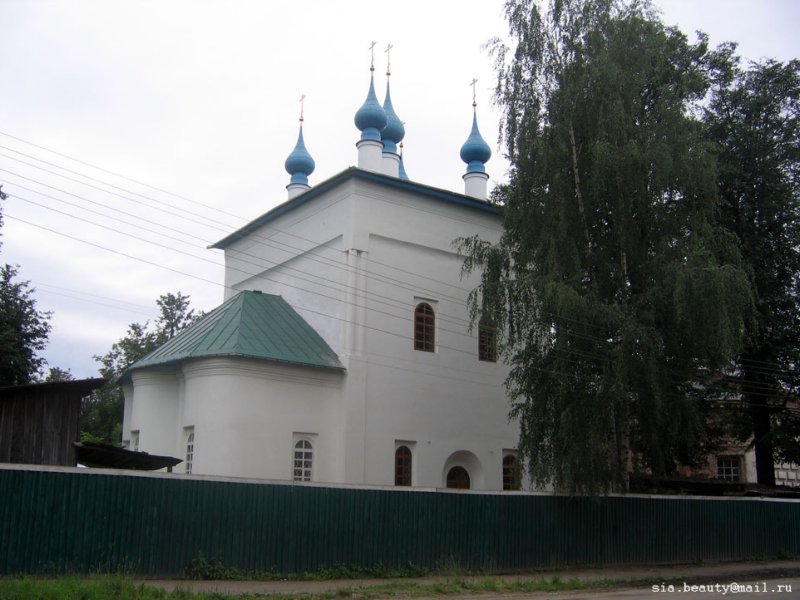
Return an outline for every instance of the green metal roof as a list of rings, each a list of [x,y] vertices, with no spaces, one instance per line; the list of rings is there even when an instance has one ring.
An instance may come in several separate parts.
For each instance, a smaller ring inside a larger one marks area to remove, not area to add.
[[[129,367],[122,378],[128,377],[131,371],[142,368],[175,364],[190,358],[229,356],[260,359],[320,368],[343,370],[343,366],[334,352],[313,328],[280,296],[251,291],[245,291],[231,298],[146,356]]]

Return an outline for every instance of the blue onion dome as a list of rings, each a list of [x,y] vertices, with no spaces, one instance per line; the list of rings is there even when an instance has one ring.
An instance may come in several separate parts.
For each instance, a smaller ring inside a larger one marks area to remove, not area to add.
[[[400,148],[400,152],[399,171],[398,175],[401,180],[410,180],[406,172],[404,167],[403,152],[403,146],[402,142],[399,144]]]
[[[291,176],[290,184],[303,184],[308,185],[308,176],[315,170],[315,162],[307,150],[304,143],[302,124],[301,122],[297,143],[294,149],[285,161],[285,169]]]
[[[375,94],[373,78],[371,74],[370,85],[368,95],[363,105],[360,107],[355,116],[355,125],[362,133],[361,140],[370,140],[381,141],[381,131],[386,127],[387,121],[387,116],[383,108],[378,101]]]
[[[460,157],[467,165],[467,173],[478,172],[485,173],[485,163],[491,158],[491,150],[489,146],[482,137],[478,129],[476,112],[474,112],[472,129],[468,138],[461,148],[460,153]]]
[[[383,108],[387,117],[387,123],[381,134],[381,138],[384,143],[384,152],[388,152],[397,153],[397,145],[404,138],[405,132],[404,125],[395,112],[391,101],[389,80],[387,80],[386,94]]]

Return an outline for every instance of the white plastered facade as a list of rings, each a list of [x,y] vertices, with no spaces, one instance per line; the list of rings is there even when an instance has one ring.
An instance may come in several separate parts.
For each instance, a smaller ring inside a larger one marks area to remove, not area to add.
[[[503,460],[516,446],[519,428],[508,419],[509,408],[503,384],[508,371],[501,362],[479,361],[477,326],[470,332],[466,303],[468,292],[478,284],[476,276],[461,278],[461,259],[452,243],[458,238],[476,235],[493,242],[501,235],[500,216],[471,198],[414,184],[397,184],[394,178],[351,169],[326,182],[325,190],[302,193],[237,239],[224,243],[228,297],[250,289],[282,296],[334,350],[345,368],[342,372],[224,356],[186,361],[176,366],[135,370],[126,388],[124,438],[138,431],[139,450],[184,458],[187,428],[194,433],[192,473],[271,479],[293,479],[294,444],[304,439],[313,445],[312,480],[321,482],[388,485],[395,483],[395,452],[401,445],[411,449],[413,486],[445,487],[449,469],[457,465],[468,471],[471,489],[503,490]],[[422,301],[435,311],[435,351],[414,350],[414,309]]]

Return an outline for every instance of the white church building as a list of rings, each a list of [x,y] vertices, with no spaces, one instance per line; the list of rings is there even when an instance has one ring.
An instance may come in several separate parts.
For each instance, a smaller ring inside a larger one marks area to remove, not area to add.
[[[305,147],[301,121],[297,144],[284,165],[291,176],[287,201],[212,246],[225,251],[225,302],[127,370],[121,381],[125,395],[123,437],[131,449],[183,458],[177,469],[196,474],[333,483],[472,488],[482,490],[518,489],[515,449],[519,427],[508,419],[509,407],[503,384],[508,369],[498,361],[494,329],[469,323],[467,295],[478,283],[477,277],[461,278],[462,261],[452,244],[457,238],[476,235],[497,242],[503,230],[497,208],[486,201],[488,176],[484,167],[492,152],[479,133],[476,118],[460,156],[467,163],[464,195],[413,182],[406,176],[398,146],[405,131],[390,102],[388,78],[384,105],[377,100],[372,77],[367,98],[356,114],[358,164],[311,188],[307,180],[316,165]]]

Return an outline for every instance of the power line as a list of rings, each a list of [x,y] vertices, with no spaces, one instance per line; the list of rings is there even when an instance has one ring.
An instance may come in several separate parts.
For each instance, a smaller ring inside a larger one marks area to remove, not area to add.
[[[133,307],[147,310],[151,310],[152,307],[126,301],[106,296],[91,293],[83,291],[56,285],[39,281],[32,280],[31,283],[38,288],[46,287],[67,292],[73,293],[111,301],[120,304],[125,304]]]
[[[19,196],[15,196],[19,199],[62,215],[121,235],[165,249],[178,253],[182,255],[209,263],[215,266],[224,268],[223,264],[209,259],[186,252],[170,246],[142,238],[137,235],[94,222],[90,220],[53,208]]]
[[[0,148],[7,150],[42,163],[62,170],[67,172],[101,184],[106,185],[114,189],[146,199],[154,200],[150,197],[139,193],[90,176],[67,168],[62,166],[22,152],[6,146],[0,145]],[[52,174],[61,175],[44,169],[38,166],[7,155],[0,153],[0,156],[11,159],[31,167],[39,169]],[[242,217],[237,218],[244,220]]]
[[[264,270],[253,272],[228,266],[228,271],[237,271],[249,277],[258,277],[286,287],[293,288],[303,292],[320,296],[332,300],[394,318],[406,319],[405,315],[399,315],[362,304],[341,299],[337,297],[287,282],[278,280],[265,274]],[[143,239],[136,235],[114,228],[46,206],[31,200],[15,195],[15,197],[32,204],[71,218],[117,233],[121,235],[187,256],[220,267],[225,267],[221,263],[150,240]],[[344,291],[318,281],[301,276],[295,275],[294,278],[314,285],[333,290],[340,293]],[[373,299],[372,302],[389,306],[393,308],[408,309],[404,303],[391,299],[393,304],[377,301]],[[473,338],[465,332],[442,328],[449,333]],[[265,266],[250,261],[245,261],[261,270]],[[368,300],[367,295],[355,293],[354,297]],[[357,288],[336,282],[342,287],[357,291]],[[325,278],[317,278],[325,280],[332,281]]]
[[[208,220],[211,224],[200,221],[189,217],[157,206],[153,206],[113,191],[107,190],[99,187],[43,168],[11,157],[7,157],[47,173],[102,192],[108,194],[116,196],[125,200],[146,206],[150,208],[175,217],[182,218],[190,222],[206,227],[212,227],[217,229],[221,229],[214,221],[207,217],[188,211],[184,211],[188,214]],[[34,181],[47,187],[53,187],[5,169],[0,168],[0,171],[10,173],[27,180]],[[158,201],[154,201],[159,204],[165,204]],[[5,156],[1,152],[0,156]]]
[[[92,164],[75,158],[32,143],[0,131],[0,135],[5,135],[5,136],[52,153],[107,173],[147,187],[156,190],[197,205],[223,213],[241,220],[246,220],[237,215],[218,209],[215,207],[201,203],[186,197],[145,183],[120,174],[112,172]],[[28,154],[26,154],[12,148],[5,146],[0,146],[15,153],[62,170],[108,186],[121,191],[147,199],[162,205],[165,204],[163,201],[157,200],[143,194],[120,187],[110,183],[70,169]],[[114,194],[132,202],[136,202],[143,205],[166,213],[181,218],[186,219],[192,222],[207,226],[214,227],[221,230],[221,228],[216,225],[207,225],[199,222],[193,219],[188,219],[183,215],[178,214],[156,207],[135,200],[95,186],[92,186],[81,181],[73,179],[43,168],[37,165],[32,164],[7,155],[0,154],[2,156],[29,166],[57,176],[63,177],[68,180],[84,185],[88,185],[104,193]],[[342,264],[338,261],[321,255],[315,255],[329,262],[321,264],[328,264],[333,267],[344,270],[346,272],[354,272],[363,274],[367,277],[377,277],[384,278],[384,283],[388,281],[402,284],[407,283],[398,279],[388,278],[387,276],[370,273],[365,269],[353,268]],[[381,263],[365,256],[365,261],[403,272],[414,277],[421,278],[436,282],[438,284],[442,284],[450,286],[461,291],[465,291],[463,288],[425,276],[411,271],[400,269],[394,265],[390,265],[385,263]],[[278,247],[278,249],[284,249],[277,246],[278,245],[287,247],[308,254],[316,250],[316,248],[305,250],[280,242],[274,241],[272,237],[268,238],[264,238],[256,235],[252,238],[264,240],[261,243],[266,245],[266,241],[270,243],[270,247]],[[779,376],[776,374],[784,374],[795,375],[794,371],[790,371],[783,369],[779,369],[772,367],[771,363],[761,363],[769,366],[760,368],[761,372],[773,374],[775,376]],[[406,208],[410,208],[424,212],[434,213],[441,215],[441,212],[425,210],[414,206],[409,206],[393,201],[388,198],[380,198],[380,201],[384,201],[390,203],[404,206]],[[318,242],[303,237],[291,232],[282,230],[272,227],[275,232],[280,233],[310,242],[314,244],[318,244]],[[582,337],[586,339],[593,339],[602,343],[611,343],[606,339],[594,338],[586,334],[579,334],[573,330],[571,334],[577,337]],[[71,193],[31,179],[4,169],[0,169],[1,170],[14,174],[14,175],[60,191],[64,193]],[[150,222],[174,231],[187,235],[196,239],[203,239],[198,237],[176,229],[167,227],[149,220]],[[182,240],[178,240],[152,230],[146,230],[155,234],[164,236],[173,241],[179,241],[182,243],[189,243]],[[262,261],[265,260],[254,255],[234,250],[229,250],[230,252],[248,256],[252,256]],[[294,223],[295,224],[300,222],[316,214],[321,210],[328,207],[320,207],[319,211],[314,211],[311,215],[307,215],[302,219]],[[587,323],[582,323],[576,320],[572,321],[585,326],[602,328],[603,327]],[[447,320],[447,315],[440,311],[436,315],[442,320]],[[450,317],[451,321],[454,322],[466,323],[467,321],[463,319],[459,319],[454,317]],[[251,277],[259,275],[257,274],[248,272],[240,269],[239,271]],[[420,290],[431,292],[437,296],[443,297],[440,291],[424,290]],[[312,274],[290,267],[283,267],[305,274]],[[336,280],[325,279],[339,286],[346,285],[335,281]],[[209,219],[205,216],[190,212],[188,213],[204,219]],[[186,253],[183,254],[202,260],[206,260],[207,259]],[[328,244],[323,244],[316,247],[334,250],[326,245]],[[94,211],[89,211],[104,217],[105,218],[113,218]],[[460,304],[463,304],[463,300],[459,298],[455,299],[452,299]],[[351,305],[362,308],[368,308],[354,303],[350,303]],[[65,202],[65,201],[49,196],[42,194],[55,200]],[[251,262],[249,262],[263,269],[264,265],[259,265]],[[302,288],[296,288],[310,293],[314,293],[309,290],[305,290]],[[360,296],[356,294],[357,297],[362,297],[367,300],[367,295]],[[401,318],[391,314],[392,313],[383,313],[394,317]],[[415,287],[406,289],[417,290],[421,288]],[[273,262],[272,266],[276,266],[280,263]],[[116,219],[128,225],[132,224]],[[751,367],[751,369],[759,370],[757,367]],[[749,363],[745,360],[741,360],[742,363]],[[20,186],[31,191],[35,191],[25,187]],[[83,198],[86,201],[93,202],[93,201]],[[171,248],[174,251],[179,252],[181,251]],[[307,255],[303,257],[311,260]],[[471,223],[475,222],[471,220],[467,221]],[[444,330],[453,333],[461,333]],[[81,207],[84,210],[90,210],[85,208]],[[91,221],[83,220],[87,222],[92,223]],[[125,235],[129,235],[131,234],[123,233]],[[311,275],[318,278],[320,277],[313,275]],[[40,194],[42,192],[34,192]],[[126,214],[130,215],[130,213],[123,213]],[[101,206],[106,206],[101,204]],[[49,209],[49,207],[44,207]],[[336,288],[328,288],[332,289]]]
[[[168,226],[158,222],[146,218],[138,214],[128,212],[113,206],[109,206],[100,202],[78,195],[63,189],[48,185],[38,181],[26,178],[26,179],[35,183],[49,188],[83,201],[138,220],[184,236],[198,240],[203,243],[203,249],[207,248],[207,240],[199,236],[190,233],[184,230]],[[98,211],[93,211],[82,206],[43,192],[20,184],[12,181],[12,185],[20,189],[31,192],[43,197],[47,198],[109,218],[110,216]],[[14,176],[21,177],[19,174],[13,173]],[[181,240],[177,240],[183,243],[188,243]],[[17,195],[12,195],[12,197],[20,197]],[[141,225],[135,224],[137,228]]]
[[[152,185],[112,171],[65,154],[45,147],[12,135],[5,132],[0,131],[0,135],[4,136],[34,147],[95,169],[100,171],[163,193],[183,200],[198,204],[204,207],[241,220],[246,220],[239,216],[212,206],[200,203],[194,200],[162,188],[157,187]]]
[[[201,246],[193,245],[189,242],[170,236],[164,233],[102,213],[65,200],[59,199],[49,195],[43,194],[43,196],[79,209],[129,226],[136,227],[137,230],[144,231],[166,238],[171,241],[180,243],[204,250],[205,248]],[[148,241],[135,235],[123,232],[94,221],[77,216],[57,209],[16,194],[13,197],[29,204],[79,220],[83,222],[128,236],[133,237],[142,241]],[[171,247],[163,246],[179,253],[180,251]]]
[[[127,236],[132,237],[138,241],[146,241],[155,245],[161,247],[195,258],[208,262],[217,266],[222,266],[219,263],[157,243],[141,239],[129,233],[99,225],[91,221],[48,207],[44,207],[63,215],[93,224]],[[367,310],[371,310],[394,318],[407,319],[402,315],[397,315],[355,303],[347,302],[335,297],[317,292],[284,282],[279,282],[288,287],[292,287],[305,292],[319,295],[348,304],[357,308],[363,308]],[[596,360],[602,360],[604,355],[587,353],[586,351],[580,351],[573,349],[567,349],[560,345],[553,350],[560,352],[568,352],[583,359]],[[589,336],[577,335],[579,336],[605,344],[609,341]],[[447,332],[472,338],[470,335],[462,332],[444,329]],[[257,275],[264,277],[263,272],[255,273],[251,273],[241,270],[240,271],[250,276]],[[39,206],[44,206],[35,202],[31,202]],[[765,386],[763,389],[773,390]],[[19,199],[28,201],[24,197]]]
[[[405,289],[418,292],[420,288],[413,288],[408,286],[404,286],[402,281],[394,280],[378,275],[377,277],[368,275],[364,269],[352,269],[333,260],[326,258],[324,263],[314,258],[309,258],[309,260],[337,268],[346,272],[364,273],[366,277],[380,281],[385,283],[384,278],[393,281],[397,281],[399,285]],[[76,207],[109,219],[142,229],[138,224],[134,224],[78,205],[56,197],[18,184],[14,184],[21,188],[65,204]],[[136,216],[131,213],[102,204],[64,190],[40,182],[29,178],[24,178],[33,181],[33,182],[70,195],[77,198],[129,216]],[[352,286],[315,274],[311,274],[296,268],[283,265],[281,268],[304,275],[310,275],[315,279],[311,282],[319,284],[317,280],[321,279],[339,286],[348,287],[355,290]],[[266,260],[254,254],[241,251],[233,251],[237,254],[244,256],[248,256],[258,259],[258,263],[251,261],[244,260],[243,262],[257,266],[264,269],[282,265],[272,260],[268,265]],[[38,206],[99,226],[105,227],[95,222],[80,218],[75,216],[41,204],[15,194],[14,197]],[[374,292],[364,292],[355,295],[368,299],[368,295],[374,298],[382,298],[391,302],[394,307],[404,308],[405,304],[398,304],[398,301],[387,296],[383,296]],[[164,228],[206,242],[203,238],[169,227],[160,224],[141,217],[136,217],[146,222],[151,223]],[[457,325],[467,324],[468,320],[453,317],[443,313],[440,316],[445,320]],[[148,228],[144,228],[144,230],[163,237],[189,245],[189,243]],[[239,269],[233,269],[243,273],[249,277],[257,275],[257,273],[253,273]],[[280,250],[286,251],[276,243],[270,243],[269,247],[273,247]],[[207,259],[186,253],[179,250],[174,251],[192,256],[202,260],[209,260]],[[307,251],[303,250],[304,249],[286,245],[289,247],[297,250],[302,253]],[[455,300],[460,304],[466,304],[460,299]],[[109,227],[110,230],[119,232],[119,231]],[[131,235],[120,231],[120,233],[130,236]],[[300,277],[300,278],[310,282],[310,280]],[[11,174],[18,176],[15,172]]]
[[[185,276],[228,289],[233,289],[221,283],[141,258],[86,240],[32,222],[7,213],[6,217],[49,232],[64,237],[119,255]],[[403,339],[410,342],[413,338],[407,334],[403,334],[356,322],[345,318],[332,315],[311,308],[298,305],[294,307],[297,311],[302,311],[356,326],[368,330],[382,333]],[[477,358],[477,352],[468,351],[458,348],[438,343],[437,348],[449,350]],[[411,323],[411,318],[392,314],[393,318],[404,319]]]
[[[226,288],[228,287],[218,282],[207,279],[203,277],[187,273],[174,268],[138,257],[86,240],[71,235],[39,224],[34,223],[25,219],[6,213],[5,217],[54,234],[74,240],[84,244],[153,266],[186,276],[208,283]]]
[[[117,208],[108,206],[94,201],[84,197],[62,189],[22,175],[9,170],[0,168],[0,170],[34,183],[72,196],[80,199],[126,215],[135,217],[169,230],[174,231],[193,238],[202,240],[208,245],[208,241],[188,233],[175,229],[127,212]],[[385,282],[386,280],[402,284],[406,282],[386,276],[377,274],[372,274],[363,269],[357,269],[354,271],[351,268],[341,264],[336,260],[318,255],[314,255],[324,259],[328,265],[348,272],[361,272],[368,278]],[[303,249],[281,242],[274,241],[272,238],[264,238],[263,236],[253,235],[253,239],[263,245],[281,250],[283,250],[283,246],[293,249],[305,254],[310,253],[314,249]],[[55,200],[62,202],[67,202],[54,197],[21,185],[15,184],[22,188]],[[440,297],[447,297],[445,295],[435,291],[422,288],[421,291],[426,291],[431,292]],[[235,250],[228,251],[248,256],[256,256],[249,253]],[[306,239],[290,233],[277,230],[280,233],[284,233],[300,239]],[[466,323],[466,321],[455,317],[451,317],[454,321],[459,322]],[[122,197],[132,202],[143,204],[133,199]],[[181,217],[181,216],[166,210],[166,213],[171,215]],[[460,299],[453,298],[453,300],[460,303],[465,303]],[[305,257],[309,260],[320,262],[315,258]],[[108,218],[113,218],[101,213],[96,213]],[[221,230],[219,226],[208,226]],[[420,287],[415,287],[413,291],[419,291]],[[195,219],[188,219],[192,222],[197,223]],[[312,240],[306,240],[312,243],[318,244]],[[153,209],[150,205],[144,204],[143,205]],[[150,230],[148,230],[159,235],[164,235]],[[104,190],[99,190],[104,192],[111,193]],[[315,213],[326,207],[322,207]],[[261,257],[255,257],[262,261]],[[292,267],[287,268],[297,270]],[[462,290],[464,288],[455,288]],[[413,289],[407,287],[405,289]],[[89,210],[84,208],[82,210]],[[391,267],[390,265],[385,265]]]
[[[161,265],[157,265],[146,260],[119,252],[103,246],[38,225],[29,222],[11,215],[7,215],[8,217],[51,232],[72,239],[144,262],[175,272],[211,283],[222,285],[200,277]],[[366,329],[379,332],[390,335],[397,336],[410,341],[410,336],[393,332],[378,328],[355,323],[351,321],[308,308],[298,307],[299,309],[326,317],[335,319],[362,327]],[[568,377],[570,374],[558,372],[551,370],[535,367],[530,367],[541,372],[553,375]],[[439,344],[438,347],[463,353],[474,356],[473,352],[467,352],[463,350],[449,346]],[[600,358],[600,354],[593,357],[589,354],[583,353],[583,358]],[[582,364],[575,361],[566,360],[567,363],[576,364]],[[396,358],[384,355],[376,354],[376,356],[382,356],[389,359]],[[770,405],[763,405],[775,409],[780,409],[780,407],[773,407]],[[457,371],[462,371],[448,366],[447,368]],[[768,396],[765,394],[758,394],[757,392],[753,395],[757,395]],[[788,407],[782,407],[788,410],[795,410]],[[713,399],[713,401],[719,401],[722,399]],[[560,347],[559,351],[566,351]],[[752,402],[747,405],[756,405]],[[403,367],[392,367],[401,369]]]
[[[198,202],[194,200],[157,187],[148,185],[144,183],[120,174],[114,173],[101,168],[90,164],[75,158],[43,147],[10,135],[0,132],[0,134],[5,135],[14,139],[18,140],[33,146],[53,153],[86,165],[100,170],[123,178],[124,179],[138,183],[145,186],[168,194],[182,199],[194,204],[207,208],[209,208],[234,217],[240,220],[246,220],[239,216],[229,212],[220,210],[205,204]],[[149,196],[143,195],[114,185],[88,176],[65,168],[60,166],[27,154],[22,153],[16,150],[10,149],[14,152],[52,166],[56,166],[56,167],[81,176],[92,179],[94,180],[127,192],[134,194],[152,201],[158,203],[163,204],[163,202],[155,199]],[[439,284],[444,283],[436,279],[425,276],[406,270],[397,267],[393,265],[389,265],[385,263],[381,263],[368,257],[365,259],[369,262],[397,270],[413,276],[420,277]],[[302,237],[287,231],[283,231],[276,229],[275,230],[284,234],[292,236],[298,239],[302,239],[317,244],[317,242]],[[6,157],[28,165],[34,168],[38,168],[47,172],[51,172],[36,165],[31,165],[30,163],[26,163],[15,158],[6,156]],[[444,284],[447,285],[459,290],[459,291],[463,291],[463,288],[447,283]],[[417,210],[423,210],[418,207],[402,205],[407,208],[411,208]],[[315,211],[310,215],[304,218],[308,218],[313,215],[319,211]],[[386,198],[382,198],[383,201],[392,202]],[[191,214],[195,214],[195,216],[202,216],[195,213],[189,213]],[[124,198],[130,201],[134,201],[129,198]],[[484,222],[481,226],[486,226]],[[435,211],[423,211],[426,212],[433,212]],[[441,214],[443,213],[434,212],[437,214]],[[468,222],[473,223],[470,219]],[[0,147],[8,148],[4,146],[0,146]],[[171,212],[167,214],[175,214]],[[452,215],[447,217],[452,218]],[[396,201],[392,203],[397,204]],[[82,181],[77,183],[83,183]],[[100,191],[106,191],[105,189]],[[302,220],[295,223],[301,222]],[[56,174],[57,176],[60,174]],[[496,231],[500,231],[499,229]],[[216,228],[220,229],[219,227]]]
[[[155,318],[155,314],[114,304],[111,304],[77,296],[61,292],[40,288],[42,287],[37,286],[37,291],[41,293],[55,295],[76,300],[125,312],[133,313]]]
[[[390,313],[355,303],[344,301],[338,298],[294,285],[284,282],[278,282],[284,285],[294,288],[307,293],[317,294],[355,307],[373,311],[388,316],[405,320],[407,317]],[[569,349],[562,346],[554,347],[554,351],[564,353],[569,353],[582,359],[595,360],[603,360],[604,356],[600,354],[595,354],[574,349]],[[218,263],[187,253],[169,247],[162,244],[141,239],[134,235],[111,228],[103,227],[129,237],[132,237],[138,241],[146,241],[155,245],[161,247],[195,258],[208,262],[217,266],[223,266]],[[60,214],[99,226],[98,224],[55,209],[51,209]],[[448,330],[443,328],[443,330],[454,334],[472,338],[470,335],[459,331]],[[590,336],[579,336],[577,337],[583,337],[605,344],[608,342],[599,338],[594,338]],[[247,271],[239,270],[246,274],[264,276],[262,272],[251,274]],[[576,364],[583,364],[575,361],[570,361]],[[765,386],[764,389],[772,389]],[[32,203],[41,206],[43,206],[34,202]]]

